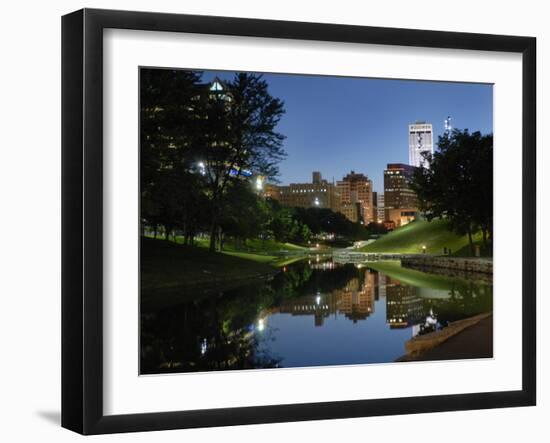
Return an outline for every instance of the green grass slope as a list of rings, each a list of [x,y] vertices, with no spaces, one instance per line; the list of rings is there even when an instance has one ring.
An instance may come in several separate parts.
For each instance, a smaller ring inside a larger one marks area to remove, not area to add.
[[[441,275],[427,273],[407,268],[403,268],[399,261],[378,261],[366,264],[368,267],[377,271],[382,272],[392,278],[396,279],[402,283],[417,287],[441,290],[448,290],[452,288],[457,279]]]
[[[265,254],[269,254],[289,252],[298,252],[307,251],[307,248],[296,244],[279,242],[272,240],[249,239],[244,243],[238,243],[230,239],[229,239],[224,242],[224,251],[231,252],[239,252]],[[209,247],[209,238],[198,238],[194,240],[199,247]],[[183,243],[183,237],[177,237],[177,243]]]
[[[422,253],[422,246],[426,246],[426,252],[432,254],[442,254],[444,247],[451,249],[453,253],[464,249],[468,244],[468,236],[460,236],[448,230],[448,222],[445,220],[434,220],[430,222],[426,221],[417,220],[393,231],[372,243],[359,250],[364,252],[411,253]],[[478,241],[481,237],[479,233],[474,239]]]
[[[141,237],[141,292],[147,294],[158,290],[178,287],[183,288],[197,288],[206,289],[226,286],[227,284],[276,273],[277,269],[269,264],[227,254],[215,252],[213,253],[204,248],[184,246],[162,240],[157,240]]]

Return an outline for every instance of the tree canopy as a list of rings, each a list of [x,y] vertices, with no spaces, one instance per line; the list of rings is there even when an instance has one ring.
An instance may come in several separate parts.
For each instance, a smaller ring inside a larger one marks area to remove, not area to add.
[[[252,209],[254,197],[246,186],[250,184],[246,178],[253,175],[269,178],[278,174],[277,164],[285,155],[282,144],[285,137],[275,130],[285,110],[282,101],[269,95],[267,84],[260,75],[239,73],[230,81],[215,80],[211,83],[202,83],[202,73],[180,70],[142,69],[140,87],[141,127],[140,140],[142,224],[152,227],[154,231],[161,226],[167,238],[176,230],[184,231],[186,242],[191,242],[198,231],[207,230],[210,234],[211,250],[220,245],[222,224],[233,233],[237,226],[232,221],[238,214],[240,221],[252,221],[256,215]],[[248,201],[250,207],[244,208],[243,201]],[[238,207],[241,211],[240,216],[236,211]]]
[[[446,133],[438,139],[438,150],[432,155],[426,155],[429,168],[419,168],[415,171],[411,185],[419,199],[420,207],[429,221],[434,218],[447,218],[453,231],[461,235],[468,234],[470,244],[473,253],[473,233],[481,230],[486,248],[492,239],[493,215],[493,135],[483,135],[479,132],[470,133],[466,130],[454,129],[450,134]]]
[[[255,185],[255,179],[276,181],[279,163],[286,156],[283,146],[284,136],[276,130],[284,112],[284,102],[271,95],[267,83],[260,74],[236,73],[231,80],[216,79],[211,82],[203,82],[201,73],[180,70],[142,69],[140,86],[141,122],[140,145],[141,177],[141,213],[143,229],[163,232],[166,240],[182,232],[185,244],[192,245],[198,233],[208,233],[211,251],[222,249],[227,236],[243,242],[251,238],[268,239],[305,244],[328,233],[347,239],[364,239],[377,230],[347,220],[344,215],[322,208],[294,208],[284,207],[274,200],[266,199]]]

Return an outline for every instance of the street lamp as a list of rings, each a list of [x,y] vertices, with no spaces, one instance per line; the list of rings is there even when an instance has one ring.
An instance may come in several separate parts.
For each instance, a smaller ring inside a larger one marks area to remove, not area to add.
[[[317,197],[315,197],[314,201],[314,205],[317,206],[321,205],[320,204],[319,198]]]
[[[260,191],[263,189],[263,180],[261,176],[259,176],[256,178],[256,182],[255,185],[257,190]]]
[[[199,161],[197,165],[199,169],[199,173],[204,176],[206,173],[206,167],[204,162],[203,161]]]

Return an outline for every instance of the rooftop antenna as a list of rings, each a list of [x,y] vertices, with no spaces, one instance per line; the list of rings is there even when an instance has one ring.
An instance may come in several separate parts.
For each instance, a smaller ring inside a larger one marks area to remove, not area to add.
[[[451,122],[452,120],[451,116],[448,116],[444,121],[444,131],[446,135],[450,135],[450,134],[452,130],[452,126]]]

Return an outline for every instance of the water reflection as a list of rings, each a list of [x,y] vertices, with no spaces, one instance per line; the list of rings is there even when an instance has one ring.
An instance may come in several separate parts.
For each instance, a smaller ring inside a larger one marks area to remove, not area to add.
[[[492,310],[492,285],[470,281],[438,277],[435,286],[429,283],[429,273],[423,285],[407,284],[382,272],[351,264],[343,265],[314,257],[309,264],[307,260],[288,266],[270,282],[204,296],[177,305],[145,312],[141,316],[141,373],[178,372],[369,363],[393,361],[404,353],[404,343],[413,336],[444,327],[450,322]],[[183,294],[186,299],[193,299],[192,294]]]
[[[299,296],[290,300],[283,301],[281,305],[271,310],[271,313],[278,313],[289,314],[295,316],[314,316],[314,325],[318,327],[323,325],[324,319],[331,315],[340,314],[353,321],[364,320],[374,311],[374,274],[370,273],[365,273],[363,281],[356,277],[349,280],[343,288],[323,293],[317,291],[315,295]]]

